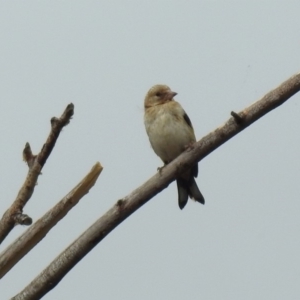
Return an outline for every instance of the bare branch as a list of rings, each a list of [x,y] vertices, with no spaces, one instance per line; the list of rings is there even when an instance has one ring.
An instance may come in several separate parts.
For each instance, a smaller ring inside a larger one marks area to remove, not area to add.
[[[282,104],[288,99],[300,90],[300,74],[297,74],[283,83],[277,88],[249,107],[238,113],[238,119],[241,118],[242,122],[236,122],[236,117],[231,117],[226,123],[207,135],[195,144],[193,148],[186,151],[141,186],[122,199],[118,200],[114,206],[101,217],[62,253],[39,275],[22,291],[11,299],[20,300],[39,299],[58,284],[61,279],[92,249],[107,235],[124,220],[154,196],[165,188],[175,179],[177,174],[189,168],[194,164],[208,155],[235,135],[272,110]]]
[[[68,124],[74,112],[74,104],[69,104],[60,118],[51,118],[51,130],[46,142],[43,146],[42,149],[38,155],[33,155],[29,143],[26,143],[23,153],[23,159],[27,162],[29,169],[26,179],[11,207],[5,212],[0,222],[0,245],[5,238],[16,224],[29,225],[33,222],[30,217],[21,213],[23,213],[23,209],[27,202],[32,196],[38,177],[41,173],[41,171],[55,144],[58,137],[63,127]]]
[[[86,195],[96,182],[103,168],[98,161],[86,176],[81,180],[79,184],[75,187],[58,203],[41,218],[34,223],[30,228],[19,237],[0,254],[0,279],[23,257],[38,243],[42,240],[51,229],[53,227],[75,206],[84,195]]]

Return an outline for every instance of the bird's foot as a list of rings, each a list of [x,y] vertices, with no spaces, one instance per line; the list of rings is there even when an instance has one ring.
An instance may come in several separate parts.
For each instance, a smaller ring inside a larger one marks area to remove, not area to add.
[[[165,167],[167,164],[164,164],[164,166],[160,167],[157,168],[157,170],[161,176],[162,171]]]

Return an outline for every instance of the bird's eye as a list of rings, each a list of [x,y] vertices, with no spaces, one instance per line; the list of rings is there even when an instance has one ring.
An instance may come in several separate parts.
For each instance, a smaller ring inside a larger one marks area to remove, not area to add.
[[[161,92],[157,92],[156,95],[158,97],[162,96],[161,95]]]

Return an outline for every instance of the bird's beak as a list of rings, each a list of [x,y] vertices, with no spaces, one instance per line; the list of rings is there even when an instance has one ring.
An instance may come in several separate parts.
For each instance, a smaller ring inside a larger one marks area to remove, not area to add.
[[[177,94],[178,93],[171,91],[170,91],[166,93],[165,99],[168,100],[172,100],[174,96],[175,97]]]

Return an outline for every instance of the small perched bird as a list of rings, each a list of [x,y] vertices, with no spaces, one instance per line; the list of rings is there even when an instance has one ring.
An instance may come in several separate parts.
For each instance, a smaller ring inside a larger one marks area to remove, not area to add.
[[[161,158],[165,165],[172,161],[184,151],[189,146],[196,141],[194,132],[191,121],[179,103],[172,98],[178,94],[172,91],[167,85],[155,85],[147,92],[144,102],[144,110],[145,108],[144,121],[145,127],[152,147],[155,153]],[[189,197],[203,204],[206,203],[194,179],[198,174],[198,164],[195,164],[191,169],[183,173],[177,178],[178,198],[178,202],[180,209],[183,209],[187,203]]]

